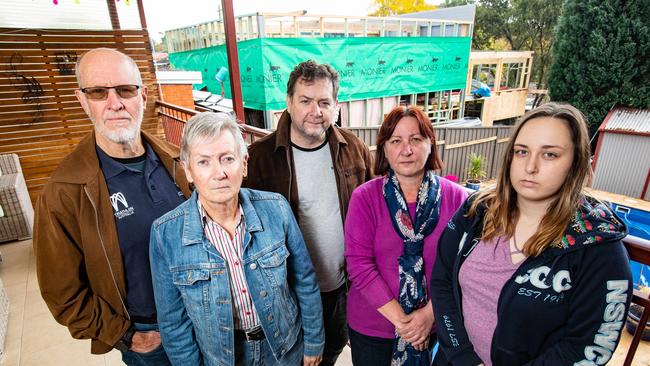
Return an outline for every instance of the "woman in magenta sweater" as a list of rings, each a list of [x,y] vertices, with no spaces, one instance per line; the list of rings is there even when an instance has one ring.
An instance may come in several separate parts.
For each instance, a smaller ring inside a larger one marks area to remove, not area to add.
[[[434,262],[438,240],[447,223],[468,195],[462,187],[436,175],[433,170],[442,168],[442,162],[435,148],[435,138],[432,126],[422,111],[414,107],[397,107],[388,114],[379,130],[375,163],[375,173],[381,176],[358,187],[352,194],[345,226],[345,253],[351,288],[348,296],[347,309],[353,365],[357,366],[412,365],[431,365],[430,347],[435,341],[432,337],[434,321],[430,298],[428,294],[429,282],[425,274],[430,273]]]

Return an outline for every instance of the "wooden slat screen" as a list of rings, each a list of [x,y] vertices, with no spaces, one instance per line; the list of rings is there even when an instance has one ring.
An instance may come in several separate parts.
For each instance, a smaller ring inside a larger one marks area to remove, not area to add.
[[[52,173],[59,163],[93,127],[74,95],[74,91],[77,87],[74,71],[76,59],[87,50],[99,47],[115,48],[127,54],[135,60],[141,71],[144,85],[148,87],[148,101],[142,126],[144,130],[163,136],[155,108],[155,101],[159,95],[148,32],[144,30],[91,31],[87,30],[49,30],[0,28],[0,154],[11,153],[18,154],[31,198],[34,202]]]

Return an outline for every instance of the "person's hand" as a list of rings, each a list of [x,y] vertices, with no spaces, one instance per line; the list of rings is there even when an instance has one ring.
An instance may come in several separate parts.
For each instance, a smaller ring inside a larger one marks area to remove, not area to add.
[[[424,343],[428,340],[434,321],[434,319],[431,302],[430,302],[425,306],[407,315],[408,320],[404,328],[397,331],[405,341],[410,342],[415,347]]]
[[[393,299],[376,310],[381,314],[395,326],[397,333],[401,335],[401,332],[406,329],[406,327],[410,319],[403,311],[402,308],[396,300]]]
[[[422,342],[418,344],[412,344],[413,348],[418,351],[423,351],[427,349],[429,344],[429,337],[427,337],[424,342]]]
[[[306,366],[318,366],[322,360],[322,355],[314,356],[310,356],[304,355],[303,360],[303,365]]]
[[[404,313],[401,317],[398,317],[394,318],[392,322],[395,327],[396,332],[401,335],[405,332],[409,330],[409,322],[413,319]]]
[[[147,353],[152,351],[156,349],[161,343],[161,339],[159,331],[154,331],[140,332],[136,331],[132,338],[130,350],[137,353]]]

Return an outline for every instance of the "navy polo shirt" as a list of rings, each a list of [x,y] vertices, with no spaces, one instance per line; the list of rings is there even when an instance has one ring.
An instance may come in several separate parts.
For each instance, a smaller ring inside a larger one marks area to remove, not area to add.
[[[143,141],[147,153],[142,170],[137,169],[139,164],[125,164],[109,156],[96,145],[96,151],[109,190],[125,271],[127,288],[126,307],[133,321],[147,323],[156,322],[156,311],[154,299],[149,258],[149,242],[151,225],[154,220],[176,207],[186,199],[150,146]]]

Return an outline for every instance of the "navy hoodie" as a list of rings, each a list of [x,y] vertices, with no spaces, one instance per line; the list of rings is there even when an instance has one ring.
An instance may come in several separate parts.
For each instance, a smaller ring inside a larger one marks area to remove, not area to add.
[[[626,227],[607,206],[591,198],[583,197],[578,210],[566,229],[562,241],[545,249],[539,256],[526,258],[503,287],[499,296],[497,310],[497,324],[492,340],[491,357],[493,366],[526,365],[604,365],[609,361],[618,343],[632,294],[632,280],[627,253],[621,241],[627,232]],[[460,267],[479,241],[485,208],[480,206],[474,218],[465,216],[474,197],[470,197],[450,221],[439,242],[438,251],[430,282],[430,289],[441,351],[436,355],[434,365],[477,365],[482,362],[475,352],[464,327],[461,305],[462,289],[459,288],[458,275]]]

